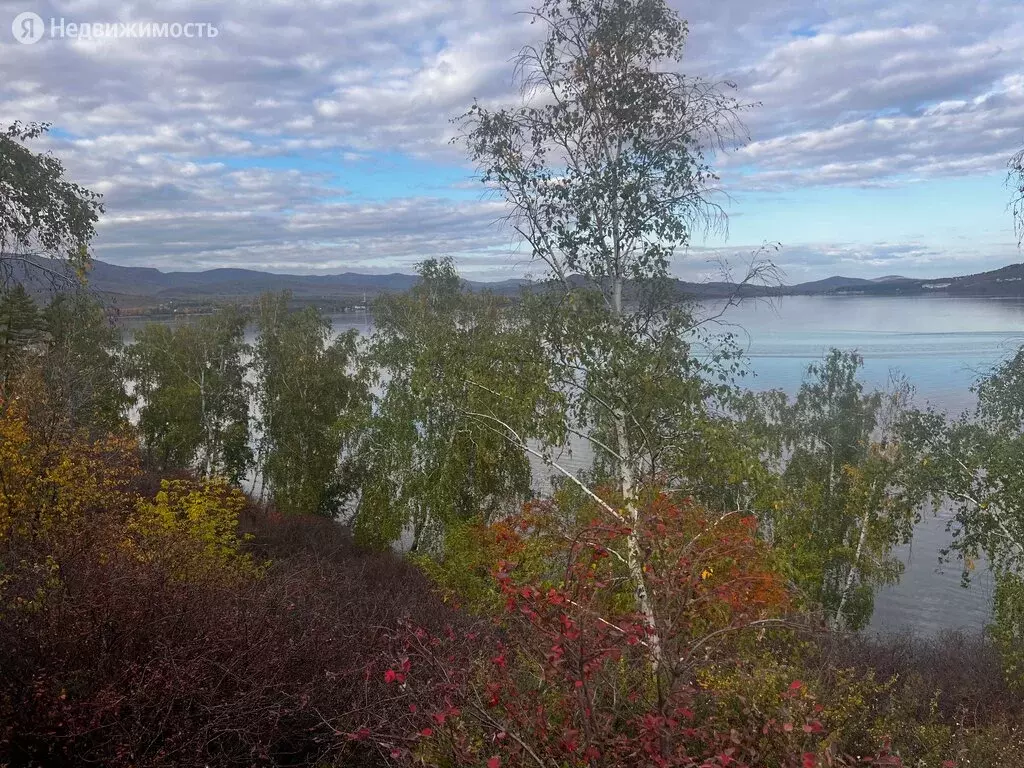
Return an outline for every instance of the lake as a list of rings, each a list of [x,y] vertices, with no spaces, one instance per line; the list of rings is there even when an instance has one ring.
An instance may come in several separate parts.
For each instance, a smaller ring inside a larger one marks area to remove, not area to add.
[[[829,347],[858,350],[865,358],[863,377],[870,386],[885,387],[891,371],[898,370],[917,388],[917,404],[929,403],[953,415],[973,407],[975,398],[969,389],[979,375],[1010,355],[1024,342],[1024,302],[1018,300],[945,298],[941,297],[786,297],[770,303],[748,303],[729,310],[722,320],[734,325],[746,348],[754,378],[747,384],[756,389],[780,388],[795,393],[808,364],[820,358]],[[979,569],[969,590],[960,586],[960,571],[955,562],[938,571],[938,551],[949,543],[949,534],[945,529],[948,509],[936,517],[929,513],[916,529],[913,543],[897,552],[907,568],[900,583],[879,592],[871,627],[875,631],[910,629],[924,634],[948,628],[980,629],[991,614],[992,578]]]
[[[796,392],[808,364],[819,359],[831,347],[858,350],[864,358],[863,378],[870,387],[885,387],[891,371],[898,370],[916,387],[918,405],[928,403],[953,415],[974,407],[971,386],[980,375],[1024,344],[1024,301],[1017,300],[932,297],[835,297],[817,296],[746,302],[728,310],[720,320],[721,331],[736,331],[748,357],[753,377],[746,380],[746,386],[761,390],[780,388],[791,394]],[[991,613],[992,578],[980,567],[969,590],[960,586],[960,571],[955,562],[939,571],[937,554],[950,540],[945,528],[948,510],[934,516],[928,513],[916,529],[913,543],[897,553],[907,567],[900,583],[878,593],[871,631],[908,629],[927,634],[949,628],[981,629]],[[332,317],[337,332],[353,328],[365,333],[372,324],[363,316],[350,314]],[[571,468],[581,464],[583,450],[566,462]],[[710,304],[701,308],[712,315],[717,308]],[[537,465],[538,476],[551,472]],[[127,337],[137,323],[126,324]]]
[[[916,404],[930,404],[954,416],[973,407],[975,399],[970,387],[980,375],[1024,345],[1024,300],[911,297],[808,296],[746,302],[728,309],[717,324],[722,332],[736,332],[749,360],[752,376],[745,385],[758,390],[779,389],[795,394],[808,364],[820,359],[829,348],[856,349],[864,358],[863,378],[869,387],[885,388],[891,373],[899,370],[916,388]],[[960,570],[955,562],[939,569],[939,551],[950,542],[945,528],[950,512],[944,509],[936,516],[929,511],[916,529],[913,542],[896,553],[907,568],[899,584],[879,591],[870,631],[884,632],[908,629],[925,634],[947,629],[980,630],[990,617],[993,582],[989,574],[979,567],[970,588],[961,587]],[[334,318],[337,331],[353,327],[365,332],[367,320],[344,314]],[[564,462],[570,467],[581,465],[583,450]],[[718,307],[709,303],[700,308],[709,314],[717,314]]]
[[[869,388],[885,388],[893,372],[901,372],[916,387],[916,405],[929,404],[953,416],[973,408],[975,400],[970,388],[980,375],[1015,352],[1024,341],[1024,301],[991,299],[806,296],[747,302],[727,310],[711,329],[735,333],[749,360],[750,373],[744,385],[755,390],[781,389],[795,395],[809,364],[822,358],[829,348],[856,349],[865,358],[861,377]],[[906,566],[900,584],[879,591],[869,632],[909,630],[927,635],[946,629],[980,630],[991,616],[992,578],[981,566],[975,571],[970,589],[961,586],[960,569],[955,562],[939,569],[939,552],[951,540],[945,526],[952,512],[943,508],[936,517],[929,509],[915,531],[913,542],[895,553]],[[560,462],[571,468],[582,465],[588,452],[585,447]],[[708,303],[698,309],[716,316],[721,307]],[[535,461],[535,471],[544,469]]]

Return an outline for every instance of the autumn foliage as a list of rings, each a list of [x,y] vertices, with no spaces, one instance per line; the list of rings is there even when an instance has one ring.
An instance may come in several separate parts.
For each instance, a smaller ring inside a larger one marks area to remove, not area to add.
[[[40,433],[15,401],[0,411],[0,764],[17,766],[101,764],[114,766],[387,765],[591,768],[641,765],[804,768],[902,764],[885,749],[884,731],[859,730],[868,757],[853,759],[842,748],[851,736],[832,729],[859,690],[803,681],[800,667],[779,663],[760,676],[756,667],[806,628],[793,615],[793,599],[751,517],[713,513],[687,499],[652,492],[646,499],[637,529],[658,624],[653,630],[637,612],[622,552],[629,529],[621,519],[561,494],[490,526],[467,525],[449,548],[450,560],[429,569],[448,605],[444,605],[420,569],[394,555],[361,552],[332,520],[289,516],[257,508],[241,492],[217,480],[160,477],[144,471],[132,440],[114,436],[94,440],[68,429]],[[821,689],[845,697],[842,705],[821,698]]]
[[[502,555],[491,575],[499,601],[483,600],[479,604],[499,606],[490,620],[461,635],[433,636],[418,630],[408,635],[403,655],[385,672],[385,681],[416,712],[418,692],[428,690],[446,706],[424,714],[420,729],[411,734],[363,733],[362,738],[379,738],[395,755],[438,765],[487,766],[786,766],[853,765],[831,745],[817,714],[822,710],[799,680],[791,680],[778,692],[788,705],[775,713],[735,710],[734,702],[700,682],[700,670],[763,643],[771,631],[788,627],[789,595],[750,519],[737,514],[713,515],[690,502],[658,494],[649,499],[642,522],[646,574],[656,603],[661,662],[654,660],[652,631],[636,611],[624,574],[621,551],[626,533],[621,524],[585,509],[572,536],[551,521],[565,518],[546,504],[531,505],[521,517],[473,532],[482,552]],[[464,669],[452,649],[474,647],[475,665]],[[869,761],[876,765],[899,764],[882,751]]]
[[[19,399],[0,403],[0,542],[9,541],[12,537],[35,538],[87,527],[91,518],[103,510],[115,507],[123,511],[131,504],[130,484],[140,473],[133,452],[134,443],[128,437],[108,436],[94,442],[69,431],[55,431],[42,435],[30,423],[27,405]]]
[[[336,525],[326,520],[272,519],[250,505],[240,492],[217,482],[163,481],[140,470],[131,441],[111,438],[92,442],[69,433],[46,446],[14,403],[0,411],[0,680],[0,765],[98,765],[120,766],[313,765],[329,760],[348,765],[379,765],[385,758],[376,744],[350,738],[361,727],[415,727],[411,712],[389,700],[383,664],[400,650],[397,631],[411,621],[436,633],[458,621],[433,598],[423,576],[396,557],[359,553]]]

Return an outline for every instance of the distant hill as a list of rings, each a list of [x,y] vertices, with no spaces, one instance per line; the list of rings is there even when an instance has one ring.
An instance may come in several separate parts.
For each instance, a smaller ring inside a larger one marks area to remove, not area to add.
[[[850,286],[838,288],[832,293],[850,295],[938,295],[972,297],[1024,298],[1024,264],[1016,263],[994,270],[971,275],[934,279],[916,279],[904,278],[875,281],[872,286]]]
[[[291,291],[295,302],[301,304],[313,303],[337,307],[354,306],[382,294],[406,292],[419,281],[417,276],[398,273],[384,274],[369,274],[350,272],[328,275],[301,275],[279,274],[247,269],[218,269],[194,272],[177,271],[163,272],[154,268],[122,266],[95,260],[88,274],[89,287],[123,309],[150,312],[168,312],[190,307],[201,307],[233,301],[246,302],[266,292]],[[53,291],[52,283],[37,271],[17,265],[12,276],[24,284],[38,297]],[[486,286],[502,292],[515,293],[525,281],[510,280],[491,284],[471,283],[475,288]]]
[[[166,272],[146,267],[127,267],[96,260],[89,274],[89,286],[123,308],[149,312],[174,311],[191,306],[200,307],[232,301],[247,301],[265,292],[290,290],[296,302],[351,307],[385,293],[405,292],[415,285],[418,277],[401,273],[371,274],[348,272],[329,275],[279,274],[247,269],[218,269],[195,272]],[[917,279],[894,275],[871,279],[836,276],[789,286],[738,286],[725,282],[698,283],[676,280],[671,283],[674,292],[681,298],[719,298],[737,294],[743,297],[801,295],[926,295],[1024,297],[1024,264],[1013,264],[996,270],[965,276],[935,279]],[[515,295],[530,282],[523,280],[508,280],[499,282],[466,282],[474,290],[488,290],[505,295]],[[24,267],[14,269],[15,279],[25,282],[38,294],[49,290],[45,282],[30,281]]]
[[[873,281],[868,279],[834,276],[820,280],[803,283],[787,287],[790,292],[808,294],[817,294],[828,293],[834,290],[855,288],[872,285]]]
[[[331,275],[298,275],[278,274],[246,269],[219,269],[197,272],[163,272],[150,268],[124,267],[97,261],[89,275],[89,281],[96,290],[125,296],[146,297],[167,300],[176,299],[242,297],[257,295],[270,291],[290,290],[298,298],[359,298],[364,292],[374,295],[381,293],[406,291],[416,283],[418,277],[398,273],[375,275],[350,272]]]

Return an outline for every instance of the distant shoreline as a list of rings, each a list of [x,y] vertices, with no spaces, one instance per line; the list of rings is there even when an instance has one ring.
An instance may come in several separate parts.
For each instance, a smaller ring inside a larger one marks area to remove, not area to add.
[[[315,305],[324,311],[335,313],[363,311],[372,299],[387,293],[405,293],[417,283],[418,276],[398,273],[386,274],[341,273],[330,275],[285,275],[245,269],[216,269],[198,272],[163,272],[154,268],[119,266],[95,259],[87,277],[89,287],[129,314],[153,317],[207,312],[228,303],[246,303],[267,292],[290,291],[296,305]],[[953,277],[921,279],[893,276],[872,279],[837,276],[793,285],[738,285],[727,282],[691,282],[668,277],[668,289],[681,300],[740,298],[772,298],[788,296],[859,296],[999,298],[1024,299],[1024,264],[1017,263],[983,273]],[[541,288],[542,283],[518,279],[495,282],[463,281],[473,291],[486,291],[511,298],[528,288]],[[13,274],[15,280],[24,282],[29,292],[46,293],[48,288],[31,280],[28,265],[21,274]],[[570,284],[585,285],[584,279],[571,275]]]

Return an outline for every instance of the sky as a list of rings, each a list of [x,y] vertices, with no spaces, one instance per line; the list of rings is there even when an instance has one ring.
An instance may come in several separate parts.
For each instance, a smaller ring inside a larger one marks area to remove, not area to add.
[[[187,270],[240,267],[295,273],[411,271],[424,257],[453,256],[466,278],[491,280],[544,274],[499,223],[503,204],[485,193],[452,136],[451,120],[477,99],[492,107],[517,101],[510,58],[542,33],[523,16],[531,0],[130,0],[0,0],[0,125],[17,120],[52,122],[51,134],[32,146],[59,156],[72,178],[103,194],[106,207],[93,255],[116,264]],[[1015,0],[668,0],[690,24],[684,72],[736,84],[738,98],[758,105],[745,115],[748,143],[715,159],[729,232],[697,237],[672,265],[677,276],[707,280],[721,258],[739,265],[765,242],[782,245],[773,258],[790,283],[833,275],[938,277],[977,272],[1022,260],[1007,207],[1006,162],[1024,143],[1024,18]],[[214,25],[217,35],[144,39],[125,33],[86,38],[70,35],[68,25],[98,22]],[[43,19],[41,40],[20,43],[16,18],[29,11]]]

